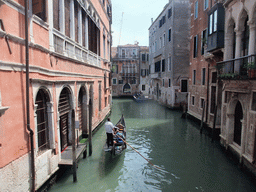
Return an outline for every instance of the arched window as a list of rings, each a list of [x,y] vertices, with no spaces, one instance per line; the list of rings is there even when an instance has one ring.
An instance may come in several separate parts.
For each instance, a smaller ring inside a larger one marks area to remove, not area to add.
[[[36,112],[37,116],[37,132],[38,150],[41,151],[42,151],[49,148],[49,137],[48,122],[47,107],[47,103],[49,100],[48,94],[42,89],[40,89],[37,94],[35,103],[37,106]]]

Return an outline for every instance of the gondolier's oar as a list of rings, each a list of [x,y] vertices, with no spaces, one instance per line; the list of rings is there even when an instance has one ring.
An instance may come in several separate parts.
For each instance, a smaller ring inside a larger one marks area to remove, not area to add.
[[[147,159],[140,153],[127,142],[120,137],[121,136],[115,135],[128,145],[135,151],[143,158],[154,167],[163,171],[168,172],[159,167],[155,165],[150,161]]]

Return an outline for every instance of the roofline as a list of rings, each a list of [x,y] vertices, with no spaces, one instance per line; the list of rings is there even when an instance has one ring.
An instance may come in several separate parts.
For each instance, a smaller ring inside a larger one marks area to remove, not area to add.
[[[171,2],[170,2],[166,4],[161,12],[158,16],[153,22],[148,29],[149,30],[152,26],[152,25],[156,24],[155,23],[162,14],[167,8],[168,6]]]

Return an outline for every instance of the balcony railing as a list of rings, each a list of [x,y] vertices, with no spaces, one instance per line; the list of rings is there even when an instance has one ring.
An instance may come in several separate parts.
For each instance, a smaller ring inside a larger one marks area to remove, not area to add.
[[[250,55],[234,59],[224,61],[217,63],[217,69],[219,69],[219,77],[222,79],[246,79],[256,79],[256,62],[255,64],[256,58],[256,54],[252,55]]]
[[[98,66],[100,67],[101,63],[101,57],[96,54],[86,49],[82,46],[65,37],[64,36],[54,32],[54,48],[55,52],[66,56],[80,61],[83,62],[85,62],[91,65]]]

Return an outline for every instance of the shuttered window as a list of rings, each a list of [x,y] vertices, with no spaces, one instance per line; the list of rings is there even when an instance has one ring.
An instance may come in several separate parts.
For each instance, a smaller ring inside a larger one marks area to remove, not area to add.
[[[46,105],[47,99],[46,95],[43,90],[39,90],[39,91],[36,98],[36,102],[37,108],[36,112],[37,116],[37,132],[38,150],[41,151],[42,151],[49,148],[48,128],[47,109],[47,103]]]

